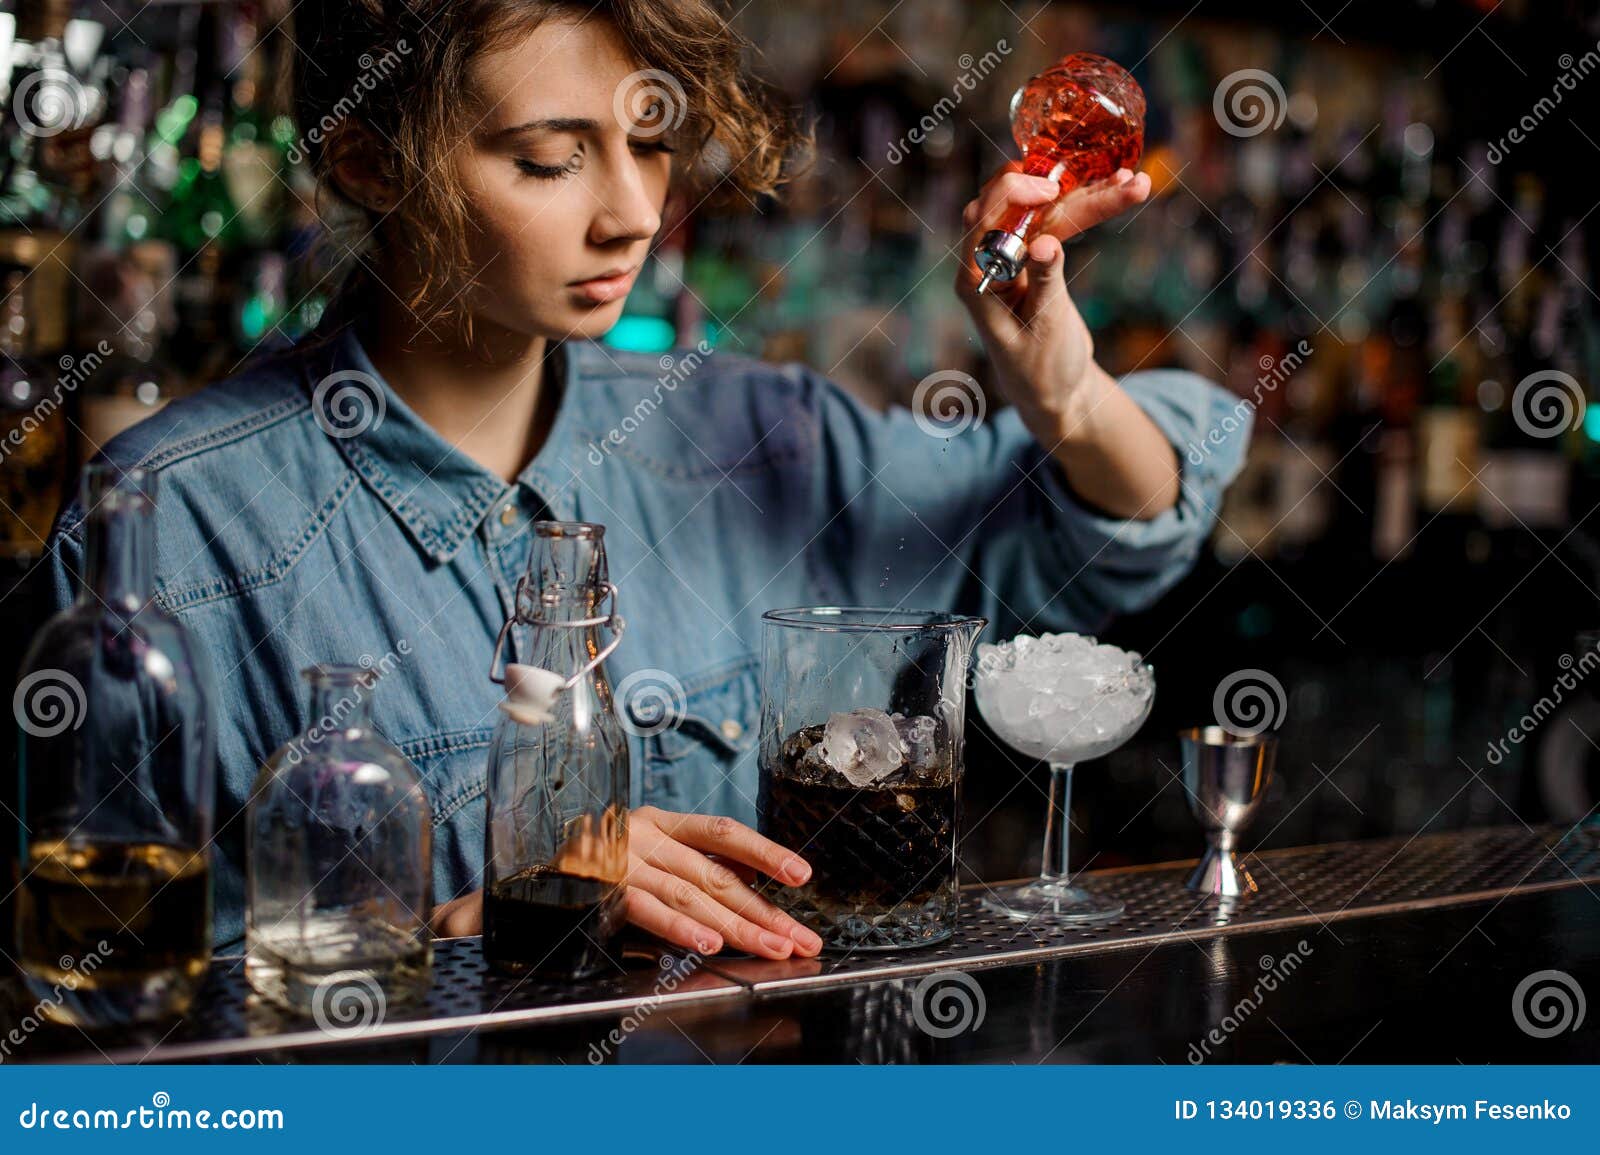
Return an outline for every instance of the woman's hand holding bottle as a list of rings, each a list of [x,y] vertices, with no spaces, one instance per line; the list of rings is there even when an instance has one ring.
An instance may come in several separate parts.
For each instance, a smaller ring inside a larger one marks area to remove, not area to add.
[[[1150,519],[1172,507],[1179,494],[1177,454],[1155,424],[1094,359],[1094,342],[1067,288],[1063,242],[1144,202],[1151,191],[1150,177],[1122,168],[1106,180],[1088,184],[1061,195],[1055,181],[1022,173],[1014,161],[988,181],[962,214],[968,232],[958,252],[969,255],[977,241],[1015,206],[1046,206],[1034,224],[1024,271],[1013,280],[976,292],[982,276],[970,256],[962,261],[954,287],[977,325],[999,387],[1035,438],[1059,462],[1072,489],[1089,504],[1114,517]]]

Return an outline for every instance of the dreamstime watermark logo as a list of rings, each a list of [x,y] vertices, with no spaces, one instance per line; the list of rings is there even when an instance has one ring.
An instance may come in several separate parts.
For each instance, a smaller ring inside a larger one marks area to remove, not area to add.
[[[1263,354],[1258,361],[1259,375],[1249,397],[1241,397],[1223,417],[1213,425],[1201,442],[1189,444],[1187,456],[1191,464],[1201,466],[1214,449],[1226,444],[1233,435],[1241,430],[1248,431],[1253,423],[1253,415],[1267,395],[1274,392],[1297,371],[1314,350],[1309,341],[1301,339],[1292,350],[1277,358]]]
[[[908,156],[913,146],[920,146],[949,118],[962,103],[966,94],[975,91],[979,82],[987,78],[1013,50],[1005,38],[1000,38],[994,47],[975,59],[971,53],[963,53],[956,62],[963,71],[952,84],[949,94],[940,98],[929,111],[898,140],[890,145],[885,155],[889,165],[898,165]]]
[[[1542,439],[1558,436],[1582,424],[1586,405],[1585,391],[1578,381],[1568,374],[1557,370],[1541,370],[1528,375],[1514,389],[1511,402],[1513,420],[1519,429],[1529,436]]]
[[[658,964],[662,971],[649,996],[636,1007],[631,1010],[597,1043],[591,1043],[588,1052],[588,1060],[591,1065],[603,1064],[630,1034],[639,1028],[659,1007],[666,997],[678,988],[699,966],[703,960],[698,953],[691,952],[685,956],[663,955]]]
[[[1549,969],[1532,973],[1520,981],[1512,994],[1512,1016],[1518,1028],[1531,1037],[1543,1039],[1579,1029],[1586,1015],[1586,1000],[1582,988],[1572,976],[1560,970]]]
[[[171,1094],[158,1090],[151,1097],[150,1105],[121,1110],[106,1108],[56,1108],[33,1101],[18,1114],[18,1125],[27,1130],[152,1130],[165,1131],[198,1130],[285,1130],[284,1111],[274,1108],[227,1108],[217,1112],[208,1109],[194,1110],[172,1106]]]
[[[340,439],[357,436],[380,426],[386,412],[386,400],[382,387],[373,376],[358,370],[341,370],[324,377],[313,390],[312,405],[314,420],[329,436]]]
[[[1213,109],[1217,122],[1224,131],[1236,137],[1249,138],[1280,127],[1287,114],[1288,101],[1281,83],[1269,72],[1258,69],[1241,69],[1224,77],[1214,92]]]
[[[615,699],[622,704],[621,725],[626,732],[641,737],[649,737],[677,727],[686,712],[686,696],[681,682],[669,672],[655,668],[645,668],[629,674],[616,686]]]
[[[1490,765],[1499,766],[1509,752],[1508,746],[1520,745],[1542,723],[1559,709],[1568,694],[1576,689],[1583,680],[1600,665],[1600,650],[1585,650],[1576,660],[1569,654],[1562,654],[1557,661],[1563,672],[1558,676],[1549,694],[1542,696],[1510,727],[1505,736],[1489,744],[1486,753],[1486,759]]]
[[[980,985],[972,976],[960,971],[935,971],[918,982],[911,995],[913,1021],[919,1030],[935,1038],[945,1039],[980,1028],[986,1016],[986,997]]]
[[[1282,724],[1287,710],[1287,695],[1281,682],[1267,671],[1251,668],[1233,672],[1220,682],[1214,694],[1213,709],[1218,725],[1238,735],[1254,736],[1276,729]]]
[[[626,127],[631,135],[646,138],[658,137],[678,129],[684,121],[688,110],[688,100],[683,86],[676,77],[662,70],[650,68],[632,72],[620,82],[613,95],[613,111],[618,123]]]
[[[13,702],[15,718],[23,731],[34,738],[52,738],[70,729],[75,730],[83,723],[86,707],[86,696],[81,683],[71,674],[63,670],[51,668],[36,671],[23,678],[15,690]]]
[[[1265,1001],[1266,995],[1273,993],[1295,972],[1314,951],[1308,942],[1303,939],[1297,942],[1294,949],[1277,959],[1270,955],[1262,955],[1258,961],[1261,973],[1255,981],[1250,992],[1236,1002],[1217,1024],[1210,1028],[1199,1043],[1191,1043],[1186,1057],[1191,1065],[1198,1065],[1211,1056],[1213,1048],[1220,1047]]]
[[[987,406],[984,391],[973,376],[958,370],[939,370],[923,378],[913,390],[912,411],[918,427],[929,436],[944,438],[954,437],[980,425],[985,418]]]
[[[312,1017],[319,1030],[330,1035],[356,1034],[370,1030],[382,1024],[387,1013],[387,997],[381,985],[371,976],[343,974],[324,978],[313,991],[311,1002]]]
[[[66,1001],[68,995],[77,990],[115,951],[106,941],[102,940],[95,944],[95,949],[77,959],[65,954],[56,961],[60,977],[54,983],[49,994],[40,999],[23,1016],[0,1040],[0,1063],[11,1057],[14,1049],[22,1046],[31,1035],[47,1022],[53,1021],[52,1012]]]
[[[1557,62],[1562,71],[1551,86],[1551,95],[1542,97],[1502,137],[1490,143],[1487,155],[1490,164],[1499,165],[1509,154],[1513,146],[1523,143],[1564,100],[1565,93],[1575,91],[1579,82],[1600,66],[1600,42],[1576,59],[1569,53],[1562,54]]]
[[[360,56],[357,62],[361,71],[347,93],[337,101],[286,150],[286,155],[292,164],[301,164],[306,158],[308,146],[318,146],[325,142],[335,130],[363,104],[367,94],[376,91],[379,83],[387,80],[399,68],[402,58],[410,55],[411,47],[405,39],[397,39],[394,48],[387,48],[378,56],[366,52]]]
[[[80,129],[87,123],[93,104],[92,94],[71,73],[59,68],[43,68],[26,76],[17,86],[11,102],[17,121],[26,134],[40,138],[54,137],[64,132]]]
[[[376,659],[364,652],[358,660],[359,667],[370,674],[350,685],[347,691],[335,698],[321,717],[313,720],[307,728],[288,743],[285,749],[284,760],[288,765],[298,765],[306,756],[307,748],[320,742],[324,736],[344,730],[351,714],[364,702],[376,683],[391,674],[412,651],[410,640],[401,638],[393,649]]]
[[[604,436],[591,444],[587,456],[591,465],[599,466],[639,428],[661,406],[663,394],[673,392],[696,371],[713,350],[709,343],[702,339],[694,349],[680,356],[665,353],[658,362],[661,373],[658,377],[651,396],[642,397],[624,418]]]
[[[947,712],[947,716],[954,716],[959,713],[956,706],[966,700],[961,692],[963,688],[967,694],[975,694],[981,682],[1007,669],[1007,657],[998,645],[984,643],[959,655],[956,660],[956,671],[946,678],[945,693],[941,695],[940,704]]]
[[[60,372],[50,393],[43,395],[21,419],[12,424],[0,441],[0,462],[23,445],[27,438],[57,411],[64,404],[64,394],[74,393],[82,383],[89,378],[114,351],[107,341],[101,340],[95,349],[79,357],[64,354],[57,362]],[[22,400],[20,395],[13,400]]]

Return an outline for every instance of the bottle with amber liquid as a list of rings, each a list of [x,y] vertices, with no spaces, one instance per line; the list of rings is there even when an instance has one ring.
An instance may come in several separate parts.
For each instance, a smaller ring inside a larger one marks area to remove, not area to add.
[[[14,701],[18,733],[22,848],[15,924],[21,970],[44,1016],[84,1027],[160,1021],[184,1013],[204,979],[211,955],[211,898],[207,851],[211,839],[215,774],[213,684],[206,656],[180,622],[154,601],[153,563],[157,473],[100,463],[86,468],[82,488],[84,558],[81,589],[74,603],[40,628],[23,666]]]
[[[1128,72],[1110,59],[1091,53],[1073,53],[1029,80],[1013,97],[1010,109],[1013,136],[1023,153],[1022,172],[1055,180],[1062,195],[1085,184],[1111,177],[1121,168],[1135,168],[1142,154],[1146,102],[1141,88]],[[982,293],[994,282],[1007,283],[1017,278],[1026,263],[1027,247],[1042,210],[1033,206],[1012,208],[995,227],[984,234],[973,254],[982,277],[977,291]]]
[[[558,979],[579,979],[616,967],[611,945],[622,924],[630,759],[603,662],[622,635],[609,580],[601,524],[543,521],[536,523],[528,571],[518,582],[515,615],[504,626],[490,674],[509,645],[504,680],[507,692],[489,749],[483,943],[486,960],[501,970]],[[602,645],[601,630],[609,625],[613,638]]]

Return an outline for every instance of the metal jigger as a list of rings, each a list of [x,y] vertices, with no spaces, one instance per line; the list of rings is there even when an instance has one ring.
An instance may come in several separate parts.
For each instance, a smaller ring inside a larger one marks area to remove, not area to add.
[[[1189,889],[1224,899],[1233,899],[1259,889],[1250,874],[1238,864],[1235,854],[1238,837],[1249,825],[1272,778],[1278,740],[1269,734],[1239,734],[1217,726],[1191,728],[1180,733],[1184,783],[1191,811],[1202,824],[1210,845],[1186,884]]]

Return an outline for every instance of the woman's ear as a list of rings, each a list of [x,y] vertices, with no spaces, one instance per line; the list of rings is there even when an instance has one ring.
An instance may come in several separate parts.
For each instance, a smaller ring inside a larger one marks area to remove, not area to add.
[[[329,170],[331,179],[337,190],[345,199],[372,212],[383,214],[393,210],[399,202],[398,186],[371,133],[359,125],[349,124],[341,127],[337,135],[326,144],[331,154]]]

